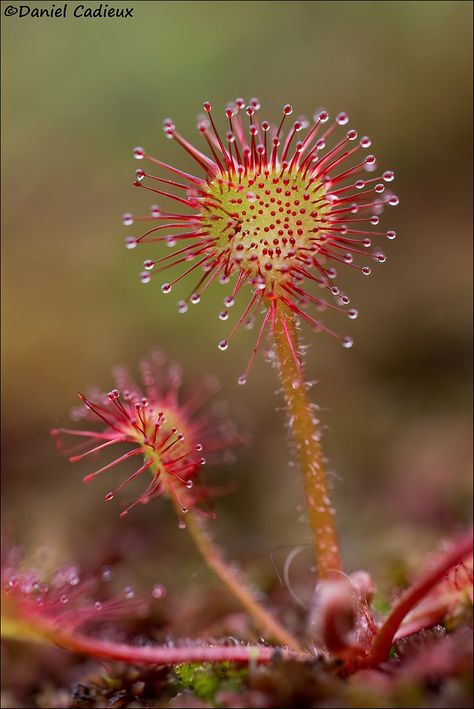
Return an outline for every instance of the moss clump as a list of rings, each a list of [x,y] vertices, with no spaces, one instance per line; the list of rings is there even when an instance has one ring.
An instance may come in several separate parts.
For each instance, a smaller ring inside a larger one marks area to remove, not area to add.
[[[180,690],[188,690],[193,692],[197,697],[206,702],[213,702],[218,691],[235,691],[239,689],[247,678],[248,674],[248,669],[240,667],[228,662],[220,663],[184,663],[173,667],[173,678]]]

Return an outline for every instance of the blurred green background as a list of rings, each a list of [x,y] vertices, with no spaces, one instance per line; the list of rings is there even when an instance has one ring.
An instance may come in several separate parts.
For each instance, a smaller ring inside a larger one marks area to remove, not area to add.
[[[134,7],[134,19],[41,19],[3,17],[3,399],[5,519],[12,535],[30,547],[46,544],[67,560],[108,545],[122,545],[130,579],[139,579],[144,568],[173,586],[193,573],[206,577],[166,505],[160,501],[118,520],[119,507],[103,503],[103,494],[126,475],[118,471],[86,488],[80,482],[89,464],[71,465],[58,455],[47,433],[51,427],[66,424],[77,393],[91,384],[110,389],[112,365],[123,362],[133,367],[141,355],[158,346],[184,365],[188,382],[208,371],[217,373],[234,419],[253,436],[252,446],[239,453],[237,464],[215,471],[213,480],[236,482],[237,493],[217,501],[217,531],[231,553],[272,582],[271,551],[280,567],[293,544],[305,544],[309,537],[302,515],[300,480],[289,462],[274,371],[260,358],[246,387],[236,386],[256,333],[243,333],[225,354],[215,346],[230,328],[217,317],[225,290],[216,285],[185,317],[176,312],[179,289],[164,297],[158,280],[144,287],[137,279],[143,259],[157,255],[156,248],[124,249],[124,236],[140,232],[121,226],[122,212],[145,213],[151,201],[130,186],[137,164],[130,153],[134,145],[143,145],[152,153],[186,170],[191,166],[184,153],[162,135],[162,119],[172,115],[182,132],[199,142],[194,120],[206,98],[218,108],[237,96],[261,98],[263,117],[275,120],[286,101],[308,116],[319,106],[349,112],[352,126],[372,138],[380,167],[396,170],[400,206],[383,217],[383,228],[397,228],[398,240],[382,244],[389,258],[368,280],[341,268],[339,278],[361,315],[355,323],[336,318],[331,324],[356,340],[350,352],[331,339],[307,332],[309,377],[318,381],[312,392],[319,404],[347,568],[369,565],[377,578],[388,563],[431,546],[440,535],[454,532],[468,519],[470,491],[471,195],[471,2],[133,2],[108,4]],[[304,552],[301,574],[311,560]],[[31,7],[50,7],[50,3],[29,3]]]

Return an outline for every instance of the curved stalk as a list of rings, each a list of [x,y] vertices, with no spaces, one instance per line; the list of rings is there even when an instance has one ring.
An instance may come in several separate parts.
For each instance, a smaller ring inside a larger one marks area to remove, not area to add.
[[[426,573],[402,595],[398,602],[379,630],[373,642],[370,657],[370,664],[377,664],[387,659],[395,636],[402,622],[409,612],[439,583],[443,580],[451,569],[461,563],[473,550],[473,535],[471,531],[453,544],[449,552],[430,570]]]
[[[206,564],[218,577],[254,620],[257,627],[269,638],[294,651],[303,652],[302,648],[297,639],[278,622],[264,607],[258,600],[239,570],[228,562],[212,538],[204,519],[191,509],[191,505],[187,505],[188,510],[185,514],[186,520],[186,527],[197,549],[200,553]],[[186,490],[181,491],[179,500],[170,488],[170,482],[163,481],[169,497],[173,503],[179,518],[183,520],[183,507],[187,502]]]
[[[315,556],[319,578],[325,578],[341,570],[338,540],[335,525],[334,512],[329,498],[324,458],[319,440],[318,429],[307,394],[303,379],[303,362],[296,329],[296,316],[282,304],[278,302],[273,327],[273,335],[279,375],[283,390],[286,406],[289,426],[296,448],[297,457],[303,480],[308,518],[312,533]]]
[[[202,518],[198,517],[196,513],[190,512],[187,518],[187,528],[197,548],[206,562],[207,566],[212,569],[215,573],[252,617],[259,628],[270,638],[293,650],[301,652],[302,648],[294,637],[263,607],[245,581],[238,569],[228,563],[213,540]]]
[[[52,638],[56,644],[71,651],[101,659],[122,661],[133,664],[162,665],[171,665],[194,662],[244,662],[267,663],[278,657],[285,659],[307,660],[312,658],[311,654],[261,645],[214,646],[198,645],[191,645],[179,647],[167,646],[137,646],[97,639],[80,634],[57,633]]]
[[[18,623],[15,632],[8,632],[13,628],[8,624],[2,624],[2,638],[14,640],[56,645],[63,649],[80,654],[112,661],[120,661],[140,665],[172,665],[193,662],[242,662],[267,663],[275,659],[307,661],[313,659],[313,655],[308,652],[297,652],[285,648],[245,644],[230,646],[219,645],[191,644],[180,646],[136,646],[88,636],[70,629],[58,629],[57,624],[39,619],[35,621],[30,619],[22,624],[22,630],[28,627],[28,632],[18,632]]]

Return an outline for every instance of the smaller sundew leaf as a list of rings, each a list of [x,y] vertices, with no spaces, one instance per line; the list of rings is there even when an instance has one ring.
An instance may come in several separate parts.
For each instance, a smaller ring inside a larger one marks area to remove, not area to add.
[[[114,500],[122,490],[139,478],[147,481],[141,494],[120,513],[123,518],[137,505],[146,504],[163,495],[170,498],[182,514],[194,508],[209,516],[213,514],[197,505],[210,499],[212,488],[208,488],[201,480],[200,469],[207,463],[228,462],[231,450],[244,441],[220,409],[207,404],[218,388],[214,377],[205,377],[183,395],[181,371],[176,365],[166,366],[162,352],[155,352],[140,361],[140,382],[136,382],[124,367],[114,369],[114,388],[107,392],[94,391],[86,396],[81,394],[82,407],[74,409],[74,418],[96,424],[97,429],[88,425],[87,430],[61,427],[50,432],[59,443],[58,447],[69,455],[70,462],[90,465],[97,456],[108,456],[108,461],[83,476],[83,482],[92,482],[97,476],[110,475],[130,460],[139,459],[128,476],[120,484],[105,495],[106,502]],[[80,442],[78,446],[67,450],[62,441],[76,436]]]
[[[27,559],[18,556],[16,549],[12,551],[7,549],[3,554],[1,589],[2,599],[2,637],[37,642],[59,642],[59,637],[71,635],[89,625],[147,614],[153,601],[166,595],[164,587],[160,586],[160,595],[156,594],[155,589],[147,596],[136,594],[130,586],[124,588],[122,592],[108,597],[102,585],[111,579],[109,566],[96,576],[83,578],[77,565],[69,564],[47,573],[37,566],[30,566]]]

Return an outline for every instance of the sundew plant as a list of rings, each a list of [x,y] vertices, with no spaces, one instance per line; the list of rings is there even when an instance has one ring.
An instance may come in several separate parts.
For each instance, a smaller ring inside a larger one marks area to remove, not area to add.
[[[140,162],[133,185],[154,198],[148,215],[123,214],[127,249],[143,248],[145,258],[140,280],[151,287],[150,308],[156,308],[155,281],[170,299],[177,281],[189,281],[189,296],[177,302],[178,313],[200,317],[195,307],[211,288],[222,288],[222,309],[215,315],[228,323],[228,334],[209,348],[209,358],[226,357],[227,370],[240,386],[248,384],[256,357],[261,353],[274,369],[286,412],[289,443],[302,479],[317,581],[304,624],[285,623],[282,609],[275,609],[215,540],[213,497],[221,493],[202,479],[202,467],[230,463],[241,445],[252,445],[251,438],[212,404],[219,383],[211,376],[189,385],[180,367],[165,359],[166,333],[161,327],[158,349],[139,361],[138,375],[120,366],[102,391],[82,392],[70,425],[51,431],[58,447],[81,472],[85,483],[106,475],[112,480],[104,501],[121,504],[122,525],[144,505],[164,497],[176,512],[177,526],[188,532],[203,560],[243,608],[254,628],[254,640],[205,637],[191,643],[177,634],[168,644],[123,642],[100,632],[100,622],[132,614],[146,616],[149,604],[162,598],[166,590],[158,583],[146,598],[137,598],[131,586],[119,597],[94,596],[103,579],[83,579],[75,566],[63,568],[48,576],[36,565],[28,565],[15,548],[6,549],[2,581],[4,618],[2,631],[5,637],[54,644],[76,653],[137,666],[172,666],[182,686],[214,705],[214,692],[198,694],[193,677],[201,667],[222,667],[221,663],[280,666],[282,671],[301,672],[301,683],[349,682],[359,675],[377,692],[382,685],[398,688],[397,672],[405,672],[402,682],[415,681],[431,661],[440,677],[453,670],[453,652],[463,667],[467,656],[462,628],[472,597],[472,531],[467,531],[432,555],[417,577],[383,609],[374,605],[374,584],[368,569],[347,574],[343,567],[316,406],[305,372],[306,342],[321,333],[348,350],[353,344],[345,325],[359,316],[343,286],[345,270],[357,269],[363,279],[386,260],[385,247],[396,248],[394,170],[379,166],[369,138],[349,126],[349,117],[344,111],[332,117],[322,108],[310,119],[294,115],[288,103],[274,122],[262,119],[259,100],[237,98],[216,118],[208,100],[198,121],[200,148],[182,136],[171,119],[164,120],[164,135],[188,154],[189,172],[164,162],[154,148],[135,147],[133,156]],[[245,364],[232,357],[232,342],[242,328],[255,329],[254,345]],[[404,664],[400,642],[421,643],[426,655]],[[143,484],[139,496],[126,502],[124,488],[138,480]],[[341,325],[333,331],[324,321],[328,309],[337,312]],[[115,472],[132,459],[133,472],[116,483]],[[168,268],[180,267],[174,280],[165,278]],[[235,706],[231,697],[219,699],[220,706]]]

